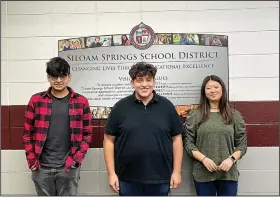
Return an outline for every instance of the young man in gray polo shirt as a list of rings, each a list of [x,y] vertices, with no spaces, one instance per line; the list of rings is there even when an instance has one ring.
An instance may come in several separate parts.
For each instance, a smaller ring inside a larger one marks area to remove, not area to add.
[[[107,121],[104,137],[104,155],[109,175],[109,184],[111,188],[122,196],[132,196],[136,195],[145,196],[151,196],[156,195],[167,196],[171,188],[177,188],[181,182],[181,169],[183,150],[182,137],[183,127],[173,104],[166,98],[159,95],[154,91],[155,77],[157,70],[153,65],[142,62],[139,62],[131,67],[129,74],[132,80],[131,85],[135,90],[133,94],[122,99],[115,104]]]

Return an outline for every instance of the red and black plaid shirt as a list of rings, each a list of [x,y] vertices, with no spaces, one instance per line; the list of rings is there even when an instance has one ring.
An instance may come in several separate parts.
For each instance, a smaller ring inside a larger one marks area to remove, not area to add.
[[[29,102],[25,112],[25,118],[23,138],[27,161],[30,169],[33,166],[40,167],[39,158],[46,140],[50,124],[51,117],[52,111],[52,99],[50,96],[50,87],[47,91],[41,92],[36,94],[32,96]],[[91,118],[92,118],[88,101],[85,97],[79,94],[74,92],[71,88],[67,88],[70,92],[69,107],[70,126],[71,144],[71,150],[69,155],[66,160],[65,165],[65,170],[68,172],[74,161],[80,165],[82,161],[89,148],[89,145],[92,141],[92,131]]]

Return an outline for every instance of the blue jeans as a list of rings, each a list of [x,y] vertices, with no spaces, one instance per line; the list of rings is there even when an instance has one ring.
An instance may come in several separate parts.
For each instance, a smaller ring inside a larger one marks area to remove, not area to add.
[[[31,175],[32,180],[34,183],[36,190],[38,196],[77,196],[78,184],[80,177],[80,167],[78,167],[74,169],[70,169],[70,173],[65,173],[64,168],[54,169],[41,167],[39,170],[32,171],[32,177]]]
[[[134,182],[119,181],[120,186],[119,195],[122,196],[168,196],[169,190],[170,192],[170,185],[169,183],[159,184],[145,184]]]
[[[194,180],[196,192],[198,196],[237,196],[238,184],[238,182],[237,181],[233,181],[219,180],[208,182],[198,182]]]

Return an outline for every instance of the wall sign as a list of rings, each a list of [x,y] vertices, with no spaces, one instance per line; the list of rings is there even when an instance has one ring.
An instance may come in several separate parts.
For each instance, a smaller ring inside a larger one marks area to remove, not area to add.
[[[110,112],[111,107],[119,100],[124,97],[131,94],[133,90],[130,85],[131,80],[128,73],[129,68],[137,62],[142,61],[148,62],[154,64],[158,70],[156,78],[156,88],[157,93],[168,98],[176,107],[179,114],[185,116],[188,110],[198,107],[201,83],[204,78],[209,75],[214,74],[223,79],[228,88],[229,77],[228,54],[228,37],[224,35],[201,34],[191,33],[155,33],[151,27],[143,23],[141,23],[132,28],[129,34],[99,35],[85,37],[65,39],[58,41],[59,53],[58,55],[68,61],[71,67],[71,71],[73,78],[70,85],[76,91],[87,97],[92,108],[93,118],[107,118]]]

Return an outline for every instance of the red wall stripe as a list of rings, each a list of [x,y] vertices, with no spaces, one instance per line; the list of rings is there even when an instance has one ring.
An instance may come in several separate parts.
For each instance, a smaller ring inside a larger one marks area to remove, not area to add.
[[[244,117],[247,124],[260,124],[275,123],[279,122],[279,102],[236,102],[235,105],[235,109],[237,109]]]
[[[230,105],[240,111],[244,118],[247,125],[248,146],[254,147],[269,146],[267,147],[275,146],[279,146],[279,132],[278,128],[279,124],[279,101],[267,101],[263,102],[232,102]],[[25,105],[18,105],[16,106],[1,106],[1,138],[2,150],[12,149],[13,150],[23,149],[22,138]],[[93,141],[90,147],[93,148],[103,148],[103,137],[106,120],[92,120],[93,130]]]

